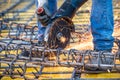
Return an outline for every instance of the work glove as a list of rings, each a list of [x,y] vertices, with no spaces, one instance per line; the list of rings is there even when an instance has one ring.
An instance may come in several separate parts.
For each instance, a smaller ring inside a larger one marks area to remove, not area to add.
[[[46,1],[43,1],[39,0],[39,4],[37,5],[39,5],[37,10],[36,11],[37,16],[38,20],[39,21],[40,21],[43,26],[47,26],[50,18],[51,14],[49,10],[48,3],[48,1],[44,0]]]

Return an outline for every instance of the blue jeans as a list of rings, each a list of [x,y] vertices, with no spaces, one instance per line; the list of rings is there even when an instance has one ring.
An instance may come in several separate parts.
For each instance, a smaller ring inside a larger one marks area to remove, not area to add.
[[[49,10],[51,14],[54,14],[56,12],[57,8],[57,0],[46,0],[45,3],[47,3],[48,7]],[[46,27],[41,25],[40,21],[36,22],[38,23],[38,41],[43,41],[44,37],[44,33],[46,29]],[[35,1],[36,5],[37,9],[40,5],[39,3],[38,5],[38,1],[40,0],[35,0],[36,2]]]
[[[91,23],[91,28],[93,37],[94,49],[99,51],[100,50],[111,50],[113,46],[113,43],[114,39],[112,35],[114,27],[113,12],[112,4],[112,0],[92,0],[92,4],[91,17],[90,19]]]

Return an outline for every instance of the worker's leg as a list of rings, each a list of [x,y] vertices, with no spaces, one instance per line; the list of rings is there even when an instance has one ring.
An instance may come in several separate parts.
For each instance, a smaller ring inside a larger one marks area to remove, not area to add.
[[[113,42],[114,40],[113,35],[112,37],[114,23],[113,18],[113,11],[112,4],[112,0],[92,0],[92,4],[91,19],[91,26],[93,37],[94,49],[99,51],[102,50],[106,50],[110,51],[111,50],[113,46]]]
[[[91,60],[88,61],[88,63],[95,64],[105,64],[109,65],[113,64],[113,56],[109,57],[108,58],[108,54],[109,56],[113,54],[110,51],[112,50],[113,44],[114,39],[112,35],[113,31],[113,27],[114,23],[113,19],[113,15],[112,0],[92,0],[92,4],[91,19],[91,27],[93,38],[94,48],[100,55],[100,58],[96,57],[93,56]],[[86,66],[85,69],[90,70],[105,70],[105,71],[109,69],[110,71],[111,69],[111,67],[103,67],[105,68],[100,67],[96,68],[98,67],[94,67]],[[101,57],[105,53],[107,54],[105,55],[104,56],[105,57]],[[98,61],[99,58],[99,63]]]

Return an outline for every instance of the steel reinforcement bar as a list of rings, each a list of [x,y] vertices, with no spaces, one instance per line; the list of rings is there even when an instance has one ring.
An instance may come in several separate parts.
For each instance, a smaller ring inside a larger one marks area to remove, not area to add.
[[[109,54],[105,52],[98,52],[90,50],[83,51],[72,49],[68,50],[56,49],[49,49],[44,47],[40,47],[35,45],[21,45],[10,43],[9,45],[5,43],[0,43],[0,44],[4,45],[4,49],[3,47],[0,54],[0,62],[1,66],[2,76],[6,76],[7,75],[11,76],[11,78],[14,78],[16,75],[20,77],[21,76],[25,79],[26,79],[25,75],[28,74],[32,74],[36,77],[34,78],[39,78],[39,75],[42,74],[42,69],[45,67],[49,66],[56,67],[54,66],[69,67],[73,67],[76,69],[73,72],[72,78],[75,77],[75,74],[80,74],[85,72],[88,73],[93,73],[110,72],[120,72],[120,63],[115,63],[120,60],[120,51],[117,52],[113,54]],[[100,68],[104,69],[109,68],[105,71],[87,71],[83,68],[87,67],[85,66],[89,67]],[[29,52],[29,56],[21,56],[19,53],[19,51],[27,51]],[[35,72],[28,73],[26,70],[28,69],[26,68],[34,68],[35,70]],[[107,60],[108,58],[111,59],[113,59],[113,63],[111,64],[107,64]],[[97,60],[95,64],[92,64],[92,59],[95,58]],[[52,57],[49,55],[55,56],[53,57],[55,58],[51,59]],[[17,70],[18,68],[22,70],[21,71]],[[10,52],[13,51],[15,52]],[[101,62],[104,61],[103,63]],[[7,66],[2,66],[5,65]],[[37,69],[40,68],[39,70]]]
[[[43,68],[51,66],[52,67],[72,67],[74,68],[73,72],[69,72],[72,74],[71,79],[73,79],[77,77],[80,77],[82,73],[93,73],[112,72],[120,72],[120,41],[119,39],[115,39],[115,42],[117,45],[118,46],[117,51],[112,54],[108,54],[107,52],[98,52],[91,50],[75,50],[77,49],[64,50],[59,48],[57,49],[50,49],[47,47],[39,47],[41,46],[36,44],[37,36],[36,30],[37,30],[36,26],[32,27],[26,25],[20,24],[12,23],[9,28],[9,31],[7,36],[5,36],[5,38],[0,39],[0,78],[2,78],[4,76],[9,76],[12,78],[20,77],[26,79],[26,80],[29,79],[25,76],[28,75],[33,75],[35,80],[39,78],[41,74],[45,74],[43,72]],[[102,69],[105,71],[89,71],[85,69],[87,67],[92,67],[100,69]],[[33,68],[34,70],[30,72],[26,72],[28,71],[26,70],[30,68]],[[106,64],[108,63],[108,60],[106,59],[112,60],[114,61],[110,64]],[[20,54],[23,53],[27,54],[27,57],[26,55],[24,56]],[[93,64],[92,65],[93,61],[92,59],[94,59],[95,63]],[[78,36],[78,33],[74,33],[77,34]],[[1,35],[3,36],[2,33]]]

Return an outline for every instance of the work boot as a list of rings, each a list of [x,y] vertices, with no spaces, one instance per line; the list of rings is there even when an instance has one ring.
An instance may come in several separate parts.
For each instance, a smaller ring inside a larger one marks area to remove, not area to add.
[[[112,67],[109,66],[104,66],[103,68],[101,65],[111,65],[114,64],[114,57],[113,54],[111,52],[106,52],[106,51],[98,51],[98,52],[95,52],[95,53],[100,54],[100,58],[98,58],[98,55],[96,56],[92,56],[91,59],[86,64],[96,64],[100,66],[92,66],[92,67],[91,66],[85,65],[84,69],[88,71],[108,71],[108,70],[111,71],[112,70]],[[94,53],[94,52],[93,53]]]

